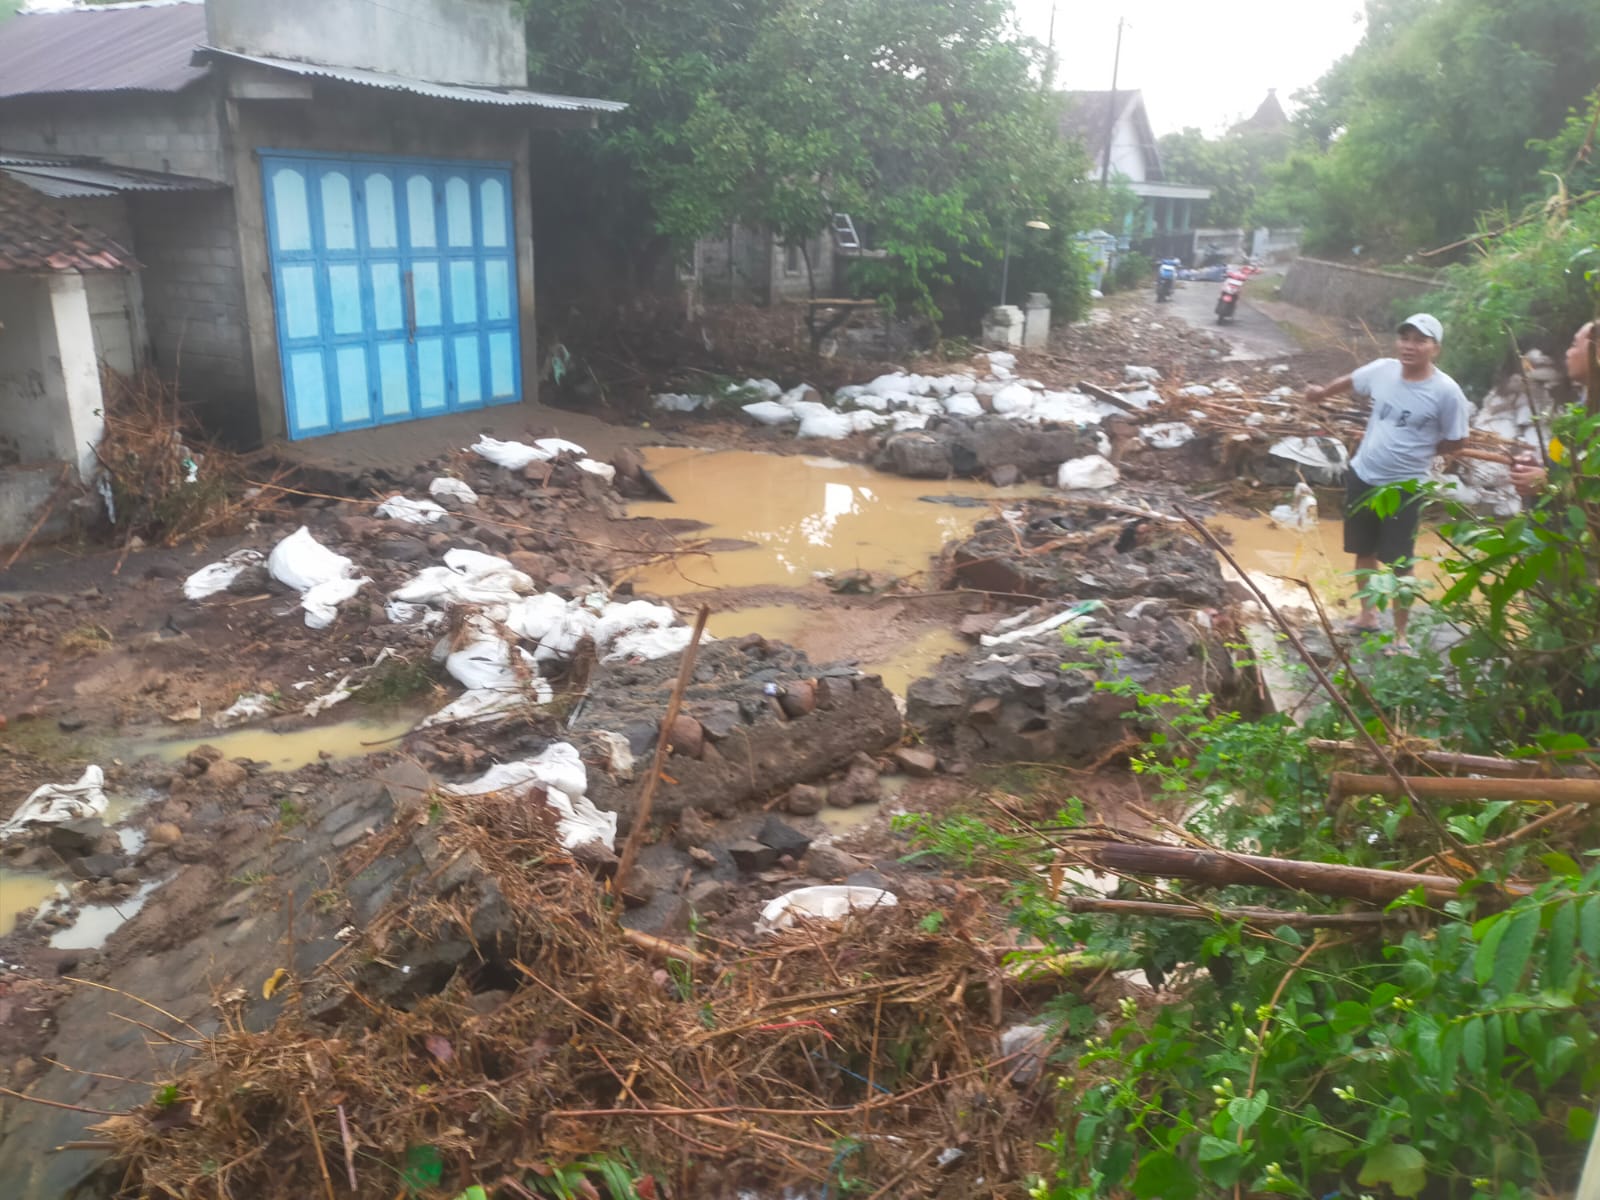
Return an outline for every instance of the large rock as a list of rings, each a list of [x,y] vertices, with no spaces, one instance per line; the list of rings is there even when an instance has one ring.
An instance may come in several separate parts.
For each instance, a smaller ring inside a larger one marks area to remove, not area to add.
[[[911,478],[948,479],[955,473],[948,440],[923,431],[906,431],[892,436],[885,442],[875,462],[878,469]]]

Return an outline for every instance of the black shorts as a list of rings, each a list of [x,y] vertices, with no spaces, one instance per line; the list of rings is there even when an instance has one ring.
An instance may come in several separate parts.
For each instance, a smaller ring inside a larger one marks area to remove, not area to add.
[[[1347,553],[1363,557],[1374,557],[1386,564],[1410,561],[1414,556],[1415,544],[1424,497],[1420,492],[1407,495],[1397,512],[1382,518],[1370,508],[1358,507],[1369,494],[1378,490],[1359,478],[1353,471],[1347,470],[1344,530],[1344,548]]]

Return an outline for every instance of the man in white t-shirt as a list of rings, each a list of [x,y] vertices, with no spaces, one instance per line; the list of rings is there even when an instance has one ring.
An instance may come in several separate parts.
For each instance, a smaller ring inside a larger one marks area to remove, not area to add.
[[[1435,366],[1442,340],[1442,325],[1433,315],[1418,312],[1398,326],[1395,357],[1375,360],[1349,374],[1305,393],[1313,403],[1348,390],[1371,400],[1371,410],[1363,437],[1348,470],[1344,541],[1346,552],[1354,554],[1358,571],[1377,571],[1381,562],[1402,576],[1411,572],[1422,499],[1419,494],[1409,495],[1396,513],[1380,517],[1362,502],[1374,491],[1385,486],[1420,481],[1429,475],[1434,458],[1463,447],[1469,432],[1469,405],[1457,382]],[[1395,603],[1395,647],[1405,649],[1409,610],[1405,603]],[[1377,630],[1377,612],[1363,594],[1356,629]]]

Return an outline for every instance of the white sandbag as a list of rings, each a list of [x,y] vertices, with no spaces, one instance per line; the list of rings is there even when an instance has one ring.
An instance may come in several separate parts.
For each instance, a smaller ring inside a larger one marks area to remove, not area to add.
[[[469,448],[471,452],[494,464],[510,470],[520,470],[537,461],[547,461],[554,457],[554,453],[517,441],[504,441],[481,435],[478,441]]]
[[[474,505],[478,503],[478,496],[472,488],[461,480],[448,477],[435,477],[429,485],[429,493],[436,498],[449,497],[464,503]]]
[[[476,689],[467,691],[444,708],[420,721],[417,729],[459,723],[470,724],[496,720],[521,708],[524,704],[543,705],[550,703],[553,698],[553,689],[547,680],[539,677],[532,677],[525,691],[506,689]]]
[[[257,551],[252,549],[242,549],[234,552],[221,561],[207,565],[189,576],[182,587],[186,599],[197,601],[226,590],[246,568],[260,563],[264,557]]]
[[[1161,377],[1159,370],[1151,366],[1131,365],[1124,365],[1124,377],[1127,381],[1151,383],[1159,381]]]
[[[570,605],[541,640],[534,656],[534,661],[539,663],[559,661],[570,658],[583,638],[592,637],[598,619],[595,614],[578,605]]]
[[[890,401],[888,395],[869,391],[865,391],[854,398],[854,405],[859,409],[865,409],[877,412],[886,412],[890,406]]]
[[[807,412],[802,415],[797,432],[797,437],[804,438],[842,439],[850,436],[854,429],[850,414],[838,413],[825,410],[821,412]]]
[[[1085,394],[1074,391],[1061,392],[1047,391],[1034,402],[1032,409],[1026,415],[1035,423],[1051,422],[1061,424],[1096,425],[1103,419],[1105,406]]]
[[[267,561],[269,573],[281,583],[302,594],[316,585],[350,577],[355,571],[351,560],[328,549],[316,540],[307,527],[301,526],[296,532],[281,540],[273,549]]]
[[[1139,435],[1146,444],[1156,450],[1171,450],[1182,446],[1193,440],[1196,435],[1194,429],[1185,422],[1162,422],[1139,428]]]
[[[385,605],[385,615],[390,624],[404,626],[414,624],[424,628],[441,622],[446,618],[444,613],[429,606],[390,599]]]
[[[537,438],[533,444],[538,449],[545,452],[552,458],[564,454],[568,454],[583,457],[587,455],[586,448],[572,441],[557,437]]]
[[[800,383],[784,392],[775,401],[786,408],[807,401],[808,396],[815,395],[820,399],[821,392],[808,383]]]
[[[607,484],[611,484],[615,482],[616,470],[612,465],[593,459],[585,457],[578,460],[576,464],[579,470],[600,478]]]
[[[623,634],[614,640],[602,661],[609,662],[621,662],[633,660],[649,661],[672,656],[685,650],[692,636],[692,628],[686,624],[677,626],[636,629]],[[716,640],[708,634],[702,634],[702,644]]]
[[[900,411],[890,414],[891,425],[894,431],[898,432],[925,429],[931,419],[927,414],[908,411]]]
[[[894,372],[878,376],[863,388],[865,394],[881,397],[891,393],[915,391],[919,389],[913,383],[914,378],[920,382],[920,377],[914,377],[904,372]],[[857,402],[861,403],[861,397],[857,396]]]
[[[955,373],[929,380],[931,393],[944,398],[962,392],[972,393],[977,383],[976,377],[968,373]]]
[[[507,605],[503,622],[507,628],[518,637],[535,642],[542,640],[562,621],[569,607],[568,602],[557,594],[548,592],[521,598]]]
[[[798,920],[813,919],[833,921],[841,919],[850,913],[897,906],[899,901],[894,894],[879,888],[843,885],[819,885],[793,890],[775,898],[763,908],[756,925],[757,932],[774,933],[792,927]]]
[[[446,656],[444,665],[447,672],[469,690],[484,689],[520,692],[524,680],[537,674],[534,659],[523,649],[516,647],[517,665],[513,663],[511,643],[480,621],[470,627],[472,640]]]
[[[859,410],[846,415],[850,421],[853,432],[871,432],[884,427],[890,423],[891,418],[887,415],[864,410]]]
[[[392,599],[407,604],[427,604],[442,608],[452,604],[477,605],[513,604],[520,597],[534,593],[538,589],[531,577],[512,567],[508,560],[480,552],[454,547],[444,555],[444,566],[424,567],[416,576],[391,594]]]
[[[1141,410],[1145,410],[1163,404],[1163,399],[1159,393],[1149,388],[1142,388],[1122,393],[1121,398],[1124,403]]]
[[[443,507],[431,500],[412,500],[402,495],[397,494],[391,496],[375,509],[377,517],[393,519],[414,524],[431,524],[443,519],[448,515]]]
[[[1096,454],[1080,457],[1061,464],[1057,478],[1057,487],[1066,490],[1083,490],[1108,488],[1118,483],[1120,478],[1119,470],[1103,456]]]
[[[796,422],[799,418],[793,409],[781,403],[772,401],[762,401],[742,406],[742,412],[764,426],[774,427]]]
[[[944,401],[944,409],[947,414],[954,417],[976,417],[982,415],[985,410],[975,394],[969,391],[950,394]]]
[[[1007,415],[1025,412],[1033,407],[1037,399],[1033,391],[1020,383],[1011,383],[994,394],[991,402],[994,413]]]
[[[624,634],[638,630],[669,627],[677,621],[677,612],[669,606],[642,600],[634,600],[629,602],[607,604],[594,624],[592,635],[598,646],[607,647]]]
[[[1003,380],[1010,379],[1013,375],[1017,360],[1015,354],[1002,351],[991,351],[986,356],[991,375],[996,379]]]
[[[337,579],[318,584],[304,592],[301,598],[301,605],[305,613],[304,621],[307,627],[314,629],[325,629],[335,621],[339,606],[355,596],[361,587],[372,580],[366,577],[349,579]]]
[[[735,389],[742,393],[759,395],[762,399],[776,401],[783,393],[783,388],[773,380],[766,378],[757,379],[749,378]]]
[[[659,410],[673,412],[693,412],[705,407],[710,401],[710,397],[702,395],[663,393],[653,396],[653,406]]]
[[[0,840],[37,823],[53,824],[77,819],[104,815],[108,806],[108,799],[104,791],[104,775],[100,766],[92,765],[87,767],[75,785],[43,785],[33,791],[0,828]]]
[[[609,849],[614,848],[618,814],[600,812],[586,796],[587,773],[577,750],[568,743],[553,743],[533,759],[495,765],[476,780],[466,783],[446,786],[444,790],[457,796],[477,796],[495,793],[526,796],[536,787],[545,789],[547,804],[558,813],[557,838],[568,850],[598,839]]]
[[[1190,384],[1179,389],[1177,394],[1182,397],[1199,398],[1211,397],[1215,394],[1214,389],[1203,384]]]

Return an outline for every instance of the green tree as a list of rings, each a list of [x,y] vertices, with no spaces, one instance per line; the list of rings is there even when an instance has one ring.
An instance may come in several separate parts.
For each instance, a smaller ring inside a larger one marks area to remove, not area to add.
[[[1299,157],[1280,172],[1278,198],[1296,200],[1308,225],[1308,244],[1337,253],[1359,244],[1381,253],[1400,254],[1451,241],[1471,232],[1481,211],[1518,208],[1530,197],[1549,194],[1549,182],[1539,174],[1547,159],[1537,140],[1553,138],[1600,79],[1600,8],[1590,0],[1433,0],[1423,3],[1369,0],[1367,33],[1362,43],[1303,96],[1300,124],[1317,151]]]
[[[861,287],[936,318],[951,308],[968,317],[996,290],[1006,230],[1042,216],[1060,236],[1013,243],[1017,278],[1043,275],[1069,315],[1083,292],[1084,271],[1065,234],[1086,224],[1093,191],[1079,185],[1083,163],[1056,133],[1052,104],[1037,85],[1038,49],[1012,35],[1004,0],[966,0],[942,6],[907,0],[695,0],[691,3],[556,0],[529,9],[529,38],[535,79],[566,90],[597,92],[629,102],[630,112],[570,147],[563,179],[578,194],[596,193],[588,208],[631,253],[678,249],[737,222],[801,243],[825,227],[832,211],[849,211],[886,259],[856,264]]]

